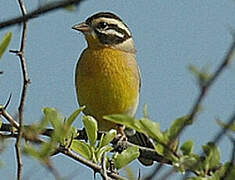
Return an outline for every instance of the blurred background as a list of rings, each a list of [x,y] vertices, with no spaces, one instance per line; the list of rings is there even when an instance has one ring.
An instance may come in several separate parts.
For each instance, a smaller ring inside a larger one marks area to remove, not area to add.
[[[31,83],[28,88],[24,116],[25,125],[41,120],[43,107],[54,107],[61,111],[65,116],[69,116],[78,106],[74,86],[74,75],[75,65],[82,50],[87,46],[82,34],[70,29],[75,24],[83,21],[89,16],[100,11],[110,11],[119,15],[131,30],[136,44],[138,62],[141,70],[142,83],[139,108],[135,117],[139,118],[143,116],[143,106],[147,103],[150,117],[154,121],[160,123],[161,130],[165,130],[177,118],[189,113],[195,100],[199,94],[199,90],[196,79],[188,69],[189,65],[194,65],[200,68],[207,67],[212,73],[222,61],[232,41],[230,29],[235,27],[235,4],[234,0],[222,1],[216,0],[212,1],[196,0],[198,1],[178,0],[160,1],[150,0],[146,1],[106,0],[101,1],[87,0],[80,4],[77,10],[71,11],[60,9],[31,20],[28,25],[27,42],[25,52],[29,76]],[[217,118],[223,121],[227,121],[234,111],[235,105],[235,64],[233,61],[227,70],[219,77],[209,92],[203,104],[203,109],[194,124],[186,129],[180,139],[181,144],[185,141],[191,139],[195,142],[195,152],[201,152],[201,146],[211,140],[222,129],[214,122]],[[18,56],[6,52],[0,62],[0,70],[5,71],[0,77],[0,104],[4,104],[12,92],[12,98],[8,108],[9,112],[13,115],[17,113],[22,85],[21,73]],[[93,179],[93,171],[82,165],[62,155],[53,156],[53,163],[62,176],[68,179]],[[8,140],[6,150],[0,156],[4,164],[0,169],[1,178],[14,179],[16,170],[14,140]],[[53,175],[44,167],[34,160],[28,157],[24,157],[24,179],[54,179]],[[5,1],[1,0],[0,5],[0,22],[21,15],[19,6],[16,0]],[[0,38],[10,31],[14,34],[9,49],[18,49],[20,43],[21,27],[17,25],[0,30]],[[232,146],[226,135],[219,144],[221,151],[222,163],[230,159]],[[151,172],[154,166],[145,168],[136,161],[131,164],[132,169],[137,175],[140,168],[142,177]],[[49,1],[25,1],[28,12]],[[80,118],[74,124],[79,128],[83,127]],[[170,179],[180,179],[180,175],[173,175]]]

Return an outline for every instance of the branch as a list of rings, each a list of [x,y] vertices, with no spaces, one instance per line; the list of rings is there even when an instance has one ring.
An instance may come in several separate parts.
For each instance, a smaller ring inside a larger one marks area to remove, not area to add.
[[[19,113],[19,122],[18,135],[16,141],[15,147],[17,160],[17,179],[20,180],[22,179],[22,174],[23,166],[21,150],[21,140],[23,132],[23,114],[25,101],[26,97],[26,93],[29,81],[26,64],[26,60],[24,55],[24,51],[26,42],[27,22],[27,20],[23,22],[22,33],[20,49],[19,51],[9,51],[15,53],[20,59],[21,68],[23,77],[23,88],[21,93],[21,97],[20,104],[18,109]],[[25,17],[27,13],[26,8],[24,4],[23,0],[18,0],[19,5],[21,10],[22,16]]]
[[[115,173],[110,171],[111,170],[104,169],[104,164],[103,167],[96,164],[82,157],[71,150],[63,147],[59,147],[56,152],[55,154],[61,153],[93,169],[95,171],[93,172],[98,172],[100,173],[102,177],[107,177],[107,176],[116,179],[127,180],[126,178],[122,177]],[[0,126],[0,131],[5,132],[10,132],[13,134],[7,135],[2,135],[0,134],[1,137],[6,138],[16,138],[18,137],[17,132],[12,132],[12,126],[9,124],[3,123],[1,127]],[[40,143],[44,142],[46,142],[41,139],[37,137],[33,139],[27,139],[27,134],[23,134],[23,137],[32,142]],[[48,167],[55,177],[60,177],[57,171],[50,165],[52,164],[47,164]],[[44,131],[46,132],[42,132],[42,135],[51,136],[51,135],[53,131],[52,129],[48,129]],[[83,134],[82,136],[78,136],[77,139],[84,139],[85,135],[84,132],[86,131],[82,130],[77,130],[80,131],[82,135]],[[31,126],[24,126],[24,128],[28,128]],[[110,180],[110,178],[106,179],[109,180]]]
[[[230,126],[235,122],[235,111],[232,116],[229,120],[226,126],[222,128],[223,129],[219,132],[218,133],[213,139],[214,140],[210,141],[216,144],[220,141],[223,135],[225,135]],[[190,172],[186,172],[184,176],[186,178],[188,176]],[[197,162],[192,166],[197,167],[199,164],[199,162]],[[203,154],[203,152],[201,152],[201,157]],[[235,147],[235,146],[234,144],[233,150]],[[235,144],[235,143],[234,139],[233,142]]]
[[[152,147],[144,147],[140,145],[136,144],[136,135],[130,136],[127,135],[128,142],[126,142],[126,145],[129,146],[137,146],[141,152],[140,157],[143,157],[141,158],[152,160],[157,162],[171,165],[173,163],[164,157],[158,154],[157,153]],[[78,136],[76,137],[75,138],[75,139],[80,140],[85,140],[88,138],[84,129],[80,130],[81,129],[77,129]],[[10,124],[2,123],[2,126],[0,127],[0,131],[5,132],[11,132],[12,127]],[[51,137],[53,130],[52,128],[48,128],[41,132],[41,135]],[[24,129],[30,128],[30,125],[24,125]],[[98,139],[100,139],[102,133],[99,133],[98,135]],[[33,141],[32,139],[28,139],[25,137],[27,140],[32,141]],[[36,140],[37,142],[37,139]]]
[[[6,110],[2,107],[0,107],[0,115],[4,115],[3,116],[11,125],[8,126],[6,130],[4,129],[3,131],[7,131],[11,132],[12,131],[12,127],[15,127],[17,129],[19,128],[19,124],[18,123]],[[5,125],[3,124],[2,124],[3,126],[0,128],[3,129],[1,128]]]
[[[54,167],[50,161],[48,159],[48,163],[47,161],[46,166],[51,173],[52,173],[55,178],[55,179],[59,180],[63,180],[62,179],[59,173]]]
[[[209,89],[222,72],[223,72],[230,62],[231,59],[235,49],[235,34],[232,34],[233,38],[233,41],[229,48],[228,52],[224,58],[224,59],[221,64],[217,69],[211,78],[201,87],[201,91],[193,106],[188,119],[186,123],[181,128],[179,131],[178,135],[174,138],[177,138],[182,132],[186,127],[189,122],[193,121],[193,120],[197,114],[199,108]]]
[[[154,178],[158,173],[163,166],[163,163],[161,163],[157,165],[154,169],[152,173],[151,173],[142,180],[150,180],[154,179]]]
[[[93,169],[95,171],[93,172],[98,172],[102,175],[103,172],[102,167],[88,160],[73,152],[72,150],[61,147],[57,150],[61,153],[83,164],[84,164],[89,167]],[[106,170],[107,175],[112,178],[114,179],[127,180],[127,179],[108,170]]]
[[[25,22],[30,19],[35,18],[42,14],[45,14],[54,10],[66,7],[66,6],[75,4],[76,5],[77,5],[84,0],[62,0],[58,1],[46,4],[31,12],[26,14],[25,12],[25,16],[21,16],[14,18],[6,20],[7,21],[0,22],[0,29],[1,29],[17,24],[24,22]]]
[[[188,119],[185,123],[184,126],[181,127],[176,136],[175,139],[179,137],[179,136],[183,131],[189,123],[189,122],[193,121],[203,100],[208,92],[209,88],[212,86],[215,81],[225,69],[229,64],[234,53],[235,47],[235,34],[232,34],[233,38],[233,42],[232,42],[228,51],[228,52],[224,58],[224,59],[220,65],[212,76],[201,88],[201,89],[200,93],[193,106]],[[218,134],[214,140],[215,144],[218,141],[227,130],[229,128],[223,128],[219,134]],[[172,169],[166,172],[160,179],[165,179],[172,175],[175,171],[173,167]],[[235,120],[235,113],[234,115],[231,119],[228,124],[228,126],[232,124]],[[191,172],[189,171],[187,171],[184,176],[185,178]],[[199,162],[196,162],[195,164],[196,168]]]
[[[226,126],[222,128],[220,132],[216,135],[212,141],[215,143],[217,143],[221,140],[222,136],[226,133],[229,128],[235,121],[235,111],[229,120],[227,124],[226,122]]]
[[[104,180],[112,180],[112,179],[108,177],[106,166],[107,159],[106,158],[107,153],[105,152],[102,157],[102,162],[101,166],[102,170],[101,171],[101,175],[103,179]]]

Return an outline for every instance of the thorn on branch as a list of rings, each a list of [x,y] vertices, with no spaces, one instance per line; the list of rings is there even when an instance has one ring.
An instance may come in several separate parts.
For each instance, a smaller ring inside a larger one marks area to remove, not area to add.
[[[7,109],[8,104],[9,105],[12,95],[12,93],[10,93],[10,95],[5,105],[4,104],[4,109]]]
[[[17,56],[21,56],[22,54],[22,52],[18,50],[9,50],[10,53],[13,53],[17,55]]]

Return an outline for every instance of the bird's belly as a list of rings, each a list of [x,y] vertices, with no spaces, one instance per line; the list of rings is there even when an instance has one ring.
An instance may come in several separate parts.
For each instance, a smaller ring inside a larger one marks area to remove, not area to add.
[[[127,114],[133,116],[135,113],[137,107],[139,95],[139,82],[136,78],[134,74],[135,73],[125,60],[120,59],[120,54],[118,55],[114,53],[110,58],[106,53],[100,54],[95,54],[89,58],[83,55],[77,67],[76,81],[78,100],[80,105],[86,105],[85,113],[94,116],[98,120],[99,124],[99,129],[104,130],[109,129],[114,126],[114,124],[105,122],[102,118],[104,115],[115,114]]]

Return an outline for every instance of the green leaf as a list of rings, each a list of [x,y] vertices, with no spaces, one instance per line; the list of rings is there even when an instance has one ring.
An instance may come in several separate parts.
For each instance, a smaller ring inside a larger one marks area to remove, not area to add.
[[[68,11],[74,11],[78,8],[77,7],[76,5],[69,5],[63,8],[66,9]]]
[[[98,133],[97,121],[91,116],[83,116],[83,121],[86,131],[89,141],[92,147],[93,146],[94,146],[97,139],[97,131]]]
[[[10,42],[12,38],[12,32],[9,32],[5,34],[0,45],[0,59],[1,59]]]
[[[230,125],[221,121],[218,119],[216,120],[219,125],[224,128],[226,128],[234,132],[235,132],[235,123],[234,123]]]
[[[140,120],[139,120],[141,125],[142,125],[144,132],[145,133],[149,136],[153,138],[158,142],[162,144],[165,144],[166,142],[163,134],[160,130],[160,126],[159,123],[157,123],[145,118],[144,118]]]
[[[73,126],[69,128],[69,131],[65,131],[65,133],[62,137],[60,141],[61,145],[67,148],[70,146],[72,139],[78,136],[77,128],[74,126]]]
[[[81,107],[72,113],[68,119],[67,119],[66,123],[68,127],[71,127],[72,124],[77,117],[85,108],[85,106],[83,106]]]
[[[45,116],[44,118],[51,123],[54,129],[56,129],[60,128],[62,123],[63,123],[63,119],[64,119],[59,111],[54,108],[46,107],[44,107],[43,110]]]
[[[139,151],[138,147],[132,146],[130,147],[129,147],[120,154],[118,153],[114,158],[115,167],[118,169],[120,169],[124,167],[130,163],[132,161],[139,157]]]
[[[198,83],[200,86],[204,86],[207,81],[208,83],[208,81],[211,77],[210,73],[208,71],[208,67],[204,67],[200,70],[195,66],[191,65],[190,64],[189,69],[196,77],[198,81]]]
[[[44,131],[48,124],[48,120],[46,118],[42,118],[41,121],[37,122],[34,122],[32,125],[23,127],[23,132],[28,139],[33,139],[43,131]]]
[[[56,140],[55,142],[53,138],[51,138],[51,141],[47,143],[48,142],[43,143],[41,148],[39,152],[39,154],[42,160],[43,159],[47,159],[55,152],[56,148]]]
[[[222,178],[226,173],[226,171],[230,170],[228,171],[230,171],[228,175],[227,173],[226,179],[227,180],[234,180],[235,174],[235,166],[231,163],[228,162],[226,163],[220,168],[215,172],[214,176],[220,178]]]
[[[161,144],[157,143],[154,148],[155,148],[156,152],[161,155],[164,156],[164,146]]]
[[[113,129],[112,129],[104,135],[102,137],[99,144],[99,147],[102,147],[108,145],[114,138],[117,134],[117,131]]]
[[[173,123],[168,131],[167,135],[169,139],[170,140],[171,140],[175,139],[178,135],[182,127],[188,124],[188,121],[187,123],[189,116],[186,115],[186,116],[181,117],[176,119]]]
[[[178,165],[175,164],[175,166],[179,171],[184,172],[187,170],[192,171],[192,170],[197,171],[199,168],[200,170],[200,156],[199,156],[195,154],[191,154],[189,155],[185,155],[180,157],[179,161],[177,163]]]
[[[90,149],[90,146],[84,142],[82,141],[77,140],[73,140],[71,145],[71,149],[80,154],[87,159],[90,160],[92,159],[92,153]]]
[[[209,171],[207,170],[214,169],[220,162],[220,152],[217,146],[212,142],[211,142],[207,143],[208,144],[202,146],[204,152],[206,156],[205,159],[204,163],[204,167],[207,173]]]
[[[32,146],[28,144],[27,143],[24,147],[23,151],[24,153],[33,157],[39,160],[40,160],[40,157],[38,151],[36,150],[37,149]]]
[[[144,104],[143,112],[144,116],[144,118],[148,119],[149,118],[148,111],[148,105],[146,104]]]
[[[159,123],[156,123],[146,118],[143,118],[139,120],[137,120],[134,118],[127,115],[117,114],[113,115],[104,116],[104,119],[120,124],[124,125],[129,128],[133,129],[139,132],[146,134],[151,137],[155,139],[157,141],[162,143],[166,143],[166,139],[165,139],[163,134],[160,130],[160,128]]]
[[[51,150],[55,150],[51,147],[51,144],[49,143],[43,143],[41,148],[38,151],[34,146],[27,144],[25,145],[23,151],[26,154],[33,157],[38,160],[42,162],[43,163],[47,163],[49,158],[54,151]]]
[[[137,120],[134,118],[130,116],[122,114],[112,114],[114,115],[109,115],[102,117],[106,120],[119,124],[125,125],[127,127],[143,133],[144,132],[143,129],[142,125],[141,125],[139,120]]]
[[[109,152],[113,150],[113,147],[112,147],[108,145],[104,146],[101,147],[101,149],[100,147],[96,153],[96,159],[99,161],[97,162],[101,162],[102,157],[105,152]]]
[[[44,115],[44,119],[49,122],[50,122],[54,129],[52,134],[51,137],[51,141],[58,142],[63,144],[64,142],[64,138],[66,138],[67,137],[70,130],[70,128],[65,125],[64,121],[65,117],[63,117],[61,113],[57,110],[54,108],[50,108],[46,107],[48,108],[43,108]]]
[[[174,162],[178,162],[178,157],[175,156],[174,153],[167,145],[163,145],[159,143],[157,143],[154,148],[155,148],[155,150],[158,154],[163,156],[174,163]]]
[[[181,152],[182,150],[183,155],[191,155],[189,154],[193,153],[194,146],[194,142],[191,140],[189,140],[185,142],[180,148]]]

